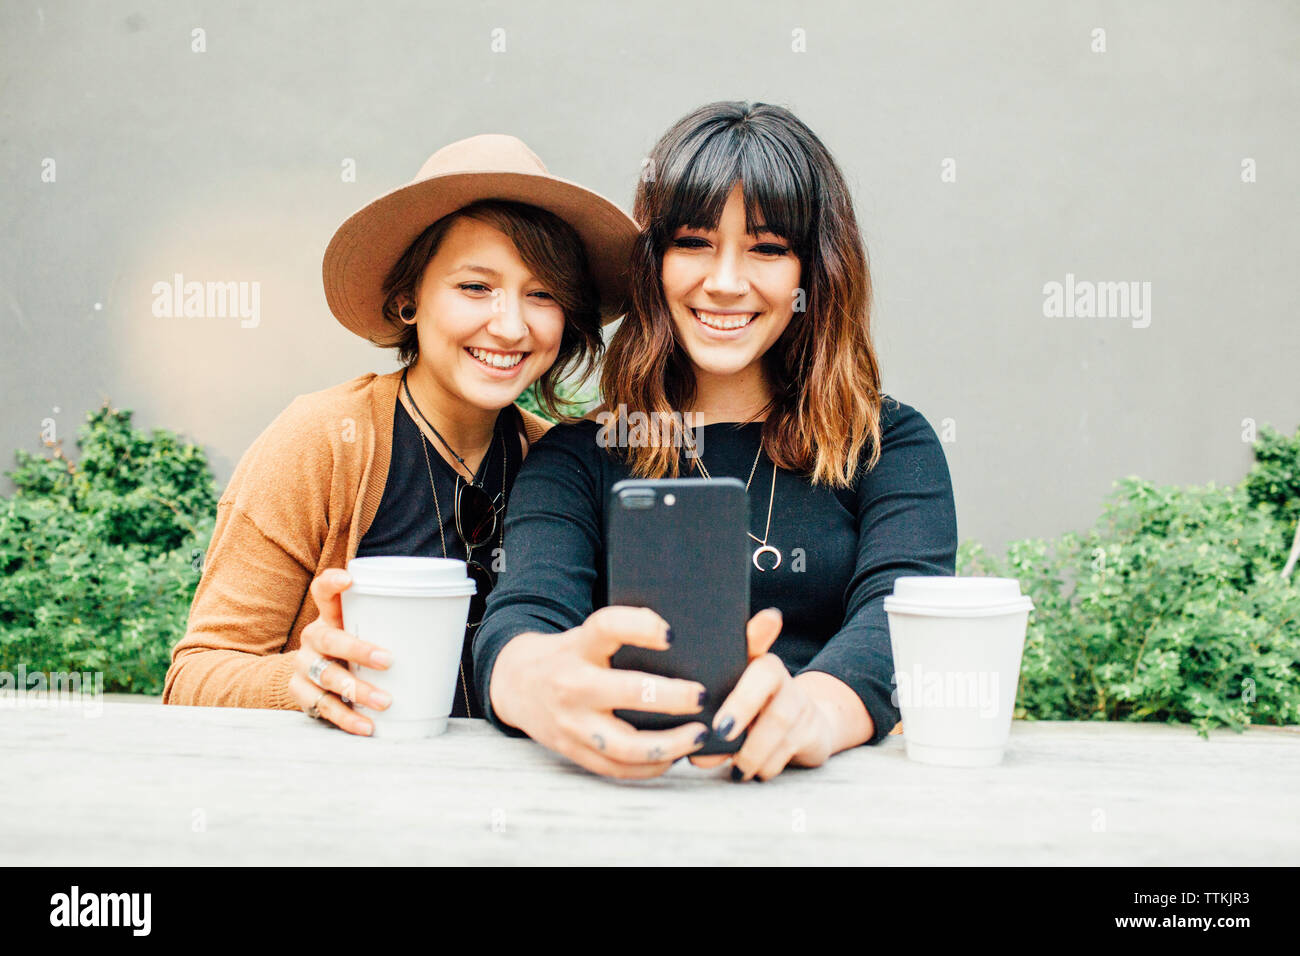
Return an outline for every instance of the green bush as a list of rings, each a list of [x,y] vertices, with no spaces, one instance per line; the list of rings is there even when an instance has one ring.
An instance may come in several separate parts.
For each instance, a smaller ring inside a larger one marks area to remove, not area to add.
[[[555,392],[562,403],[561,410],[572,416],[582,417],[601,400],[595,383],[578,384],[562,381]],[[517,402],[523,408],[550,421],[555,421],[555,418],[545,411],[538,402],[535,385],[530,385],[520,396]]]
[[[1293,439],[1264,426],[1254,447],[1255,463],[1245,480],[1237,487],[1160,487],[1132,476],[1119,482],[1096,525],[1085,534],[1068,533],[1055,540],[1027,539],[1010,544],[1005,559],[995,559],[976,543],[961,544],[957,573],[1016,577],[1035,603],[1027,634],[1016,715],[1036,719],[1143,720],[1192,723],[1202,735],[1216,725],[1241,729],[1250,723],[1296,724],[1300,718],[1300,572],[1287,581],[1281,575],[1300,515],[1300,430]]]
[[[1300,513],[1300,431],[1291,439],[1265,426],[1255,446],[1255,464],[1239,487],[1159,487],[1135,477],[1122,480],[1090,532],[1013,542],[1001,560],[970,541],[959,548],[958,573],[1016,577],[1033,600],[1019,689],[1017,715],[1037,719],[1149,720],[1192,723],[1203,734],[1211,727],[1300,721],[1300,570],[1287,582],[1280,576]],[[144,434],[131,428],[131,413],[105,407],[89,415],[77,438],[82,457],[73,464],[53,442],[49,458],[18,451],[14,495],[0,499],[0,671],[103,671],[105,689],[160,694],[173,644],[183,632],[213,525],[217,494],[204,452],[163,429]],[[595,396],[581,393],[579,400],[589,408]]]
[[[0,669],[16,674],[20,665],[31,672],[104,672],[104,690],[161,694],[172,645],[185,630],[189,606],[200,575],[202,551],[211,537],[217,494],[203,450],[162,429],[146,434],[131,428],[131,413],[106,406],[88,415],[78,434],[79,462],[67,460],[56,441],[48,458],[18,450],[14,495],[0,499]]]

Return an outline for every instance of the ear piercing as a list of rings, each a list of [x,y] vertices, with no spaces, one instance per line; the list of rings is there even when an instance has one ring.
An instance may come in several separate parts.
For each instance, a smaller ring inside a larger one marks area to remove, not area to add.
[[[408,304],[402,306],[399,310],[399,315],[402,320],[409,323],[415,319],[416,315],[416,308],[412,305]]]

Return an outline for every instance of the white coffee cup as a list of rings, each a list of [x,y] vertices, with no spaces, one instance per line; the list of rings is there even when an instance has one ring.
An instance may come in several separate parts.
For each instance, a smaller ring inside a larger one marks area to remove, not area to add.
[[[378,711],[353,705],[374,722],[373,736],[391,739],[406,739],[434,736],[445,732],[455,695],[470,601],[477,586],[466,574],[466,563],[452,559],[402,556],[376,556],[350,559],[347,569],[354,582],[341,595],[345,632],[389,651],[393,660],[387,670],[376,670],[356,664],[350,666],[359,678],[390,694],[392,702],[386,710]]]
[[[885,598],[894,661],[897,702],[902,714],[903,733],[908,757],[916,762],[949,766],[988,766],[1000,763],[1010,731],[1029,612],[1034,608],[1031,598],[1021,594],[1019,582],[1011,578],[911,576],[896,578],[893,594]]]

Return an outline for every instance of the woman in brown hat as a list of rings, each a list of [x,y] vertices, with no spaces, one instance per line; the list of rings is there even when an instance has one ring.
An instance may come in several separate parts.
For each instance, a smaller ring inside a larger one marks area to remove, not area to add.
[[[464,558],[476,583],[452,716],[483,716],[471,677],[470,644],[495,572],[509,492],[525,454],[550,424],[513,403],[534,382],[541,405],[559,418],[557,386],[569,373],[589,371],[602,351],[601,323],[617,315],[624,300],[628,257],[637,232],[635,223],[611,202],[579,185],[554,177],[521,141],[505,135],[483,135],[451,144],[430,157],[414,180],[367,205],[341,225],[325,252],[323,275],[329,307],[343,325],[377,345],[396,348],[402,368],[387,375],[368,374],[295,400],[246,451],[219,502],[217,520],[184,638],[175,646],[164,692],[165,703],[301,709],[359,735],[372,732],[372,722],[348,705],[353,700],[382,711],[392,702],[381,688],[357,680],[347,666],[351,662],[384,670],[388,652],[343,632],[340,595],[351,583],[344,567],[352,557],[380,554]]]

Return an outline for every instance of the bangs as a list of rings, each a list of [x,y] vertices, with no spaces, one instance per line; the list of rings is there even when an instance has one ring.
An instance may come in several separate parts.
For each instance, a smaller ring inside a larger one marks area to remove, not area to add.
[[[734,184],[740,183],[744,197],[747,232],[756,233],[760,226],[787,240],[800,255],[810,248],[817,230],[818,180],[796,143],[784,143],[773,131],[751,123],[702,130],[674,154],[681,160],[662,170],[657,186],[659,214],[656,218],[666,242],[680,227],[715,230]]]

